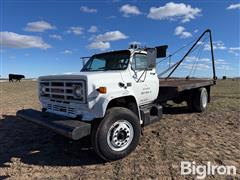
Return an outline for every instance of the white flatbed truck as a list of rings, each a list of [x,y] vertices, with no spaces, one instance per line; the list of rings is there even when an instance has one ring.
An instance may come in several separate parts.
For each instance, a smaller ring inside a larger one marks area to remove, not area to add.
[[[183,101],[187,101],[188,107],[195,111],[201,112],[205,111],[210,100],[210,87],[215,84],[215,72],[213,54],[212,50],[212,58],[214,74],[214,79],[159,79],[156,70],[156,58],[165,57],[167,46],[160,46],[155,48],[142,48],[132,47],[126,50],[114,51],[93,55],[83,67],[80,73],[68,75],[56,75],[39,77],[38,82],[38,94],[42,107],[42,111],[38,111],[33,109],[24,109],[17,112],[18,117],[35,123],[51,129],[56,132],[72,139],[77,140],[89,135],[91,136],[92,144],[97,154],[103,159],[108,161],[120,159],[128,155],[137,147],[141,133],[141,129],[146,126],[161,119],[162,115],[162,106],[166,101],[171,100],[178,103]],[[211,31],[207,29],[204,33],[209,32],[211,41]]]

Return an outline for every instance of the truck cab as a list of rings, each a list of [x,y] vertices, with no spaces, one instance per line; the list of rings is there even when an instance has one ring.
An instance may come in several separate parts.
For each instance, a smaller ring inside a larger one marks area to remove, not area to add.
[[[158,96],[159,82],[154,64],[149,64],[149,58],[147,55],[147,51],[136,48],[134,49],[115,51],[93,55],[83,67],[81,72],[68,75],[43,76],[38,78],[39,88],[39,98],[43,108],[43,111],[54,113],[74,118],[78,117],[83,121],[91,121],[95,119],[104,117],[107,109],[117,103],[121,103],[123,107],[130,105],[135,108],[135,112],[141,121],[139,107],[148,104],[153,103]]]

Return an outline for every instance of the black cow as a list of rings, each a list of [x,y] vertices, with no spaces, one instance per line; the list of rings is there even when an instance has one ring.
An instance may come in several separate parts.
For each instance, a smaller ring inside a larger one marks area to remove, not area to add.
[[[24,75],[14,74],[9,74],[9,82],[13,82],[14,78],[15,79],[17,83],[18,80],[20,82],[21,78],[22,79],[26,77]]]

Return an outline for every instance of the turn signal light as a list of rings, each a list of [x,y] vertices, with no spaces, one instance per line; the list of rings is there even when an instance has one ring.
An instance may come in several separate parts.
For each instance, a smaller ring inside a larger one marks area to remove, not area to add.
[[[107,88],[105,87],[100,87],[96,90],[100,93],[105,94],[107,93]]]

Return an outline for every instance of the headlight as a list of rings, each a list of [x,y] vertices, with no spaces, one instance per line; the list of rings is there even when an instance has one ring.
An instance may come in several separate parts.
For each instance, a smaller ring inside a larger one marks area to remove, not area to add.
[[[78,86],[75,86],[74,89],[74,94],[76,98],[82,98],[83,95],[83,91],[82,87]]]
[[[46,93],[46,87],[45,86],[41,86],[40,89],[40,94],[43,95]]]

